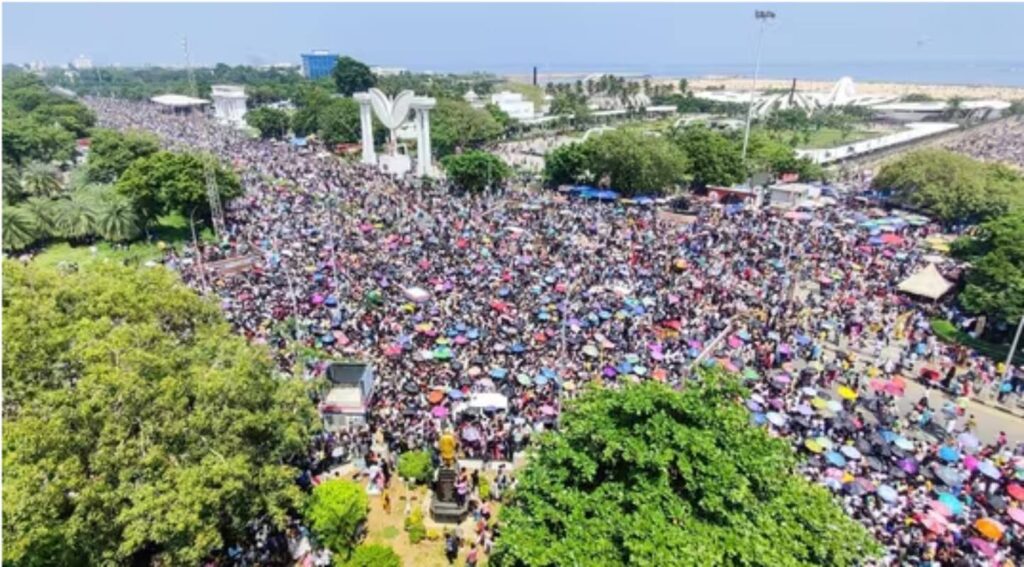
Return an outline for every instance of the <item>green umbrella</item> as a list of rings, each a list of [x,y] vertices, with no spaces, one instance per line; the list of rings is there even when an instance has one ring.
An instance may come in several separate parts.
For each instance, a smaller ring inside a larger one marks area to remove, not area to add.
[[[757,380],[759,377],[758,373],[754,369],[750,368],[746,368],[743,372],[743,379],[746,381],[750,381]]]
[[[442,346],[437,348],[433,351],[433,355],[434,359],[439,360],[448,360],[452,358],[452,352],[450,348]]]
[[[520,384],[524,386],[528,386],[532,384],[532,380],[530,376],[524,373],[517,374],[517,380]]]

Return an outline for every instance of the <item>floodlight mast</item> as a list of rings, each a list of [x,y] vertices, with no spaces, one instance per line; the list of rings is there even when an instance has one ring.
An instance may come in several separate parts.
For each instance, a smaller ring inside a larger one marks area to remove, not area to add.
[[[215,237],[219,240],[224,230],[224,216],[214,170],[212,160],[204,160],[204,179]],[[192,96],[198,99],[199,93],[191,63],[187,35],[182,40],[185,58],[187,75]]]
[[[753,109],[756,92],[764,33],[768,20],[775,19],[776,16],[774,12],[766,10],[756,10],[754,18],[760,22],[760,27],[756,55],[752,89],[750,94],[741,156],[741,160],[745,165],[748,148]]]

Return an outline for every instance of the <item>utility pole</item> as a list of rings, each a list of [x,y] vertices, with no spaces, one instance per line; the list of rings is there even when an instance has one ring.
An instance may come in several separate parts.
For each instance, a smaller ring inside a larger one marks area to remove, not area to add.
[[[759,10],[755,12],[755,17],[760,23],[760,27],[755,62],[752,90],[750,94],[742,149],[741,160],[745,165],[749,142],[749,138],[755,97],[764,35],[768,20],[776,18],[775,12]]]

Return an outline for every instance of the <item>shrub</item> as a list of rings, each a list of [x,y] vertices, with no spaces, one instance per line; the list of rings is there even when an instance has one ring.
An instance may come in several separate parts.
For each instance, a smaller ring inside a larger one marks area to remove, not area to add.
[[[400,558],[391,547],[378,544],[368,544],[357,547],[351,557],[346,561],[339,561],[335,555],[335,564],[339,567],[402,567],[402,562]]]
[[[489,500],[491,493],[490,486],[490,482],[485,476],[480,476],[478,490],[481,501],[485,502]]]
[[[416,544],[424,540],[427,535],[423,517],[423,513],[421,508],[417,507],[411,513],[405,520],[405,529],[409,536],[410,543]]]
[[[397,468],[400,476],[411,481],[422,484],[428,482],[431,476],[431,461],[429,453],[425,451],[409,451],[400,455]]]
[[[347,556],[356,544],[363,524],[367,518],[369,505],[365,490],[360,484],[349,480],[333,479],[325,482],[315,487],[307,507],[306,516],[314,533],[323,544],[334,552]]]

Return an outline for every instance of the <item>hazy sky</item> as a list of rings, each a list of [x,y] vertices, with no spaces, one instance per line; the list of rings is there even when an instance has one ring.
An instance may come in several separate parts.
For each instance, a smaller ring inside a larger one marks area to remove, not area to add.
[[[3,61],[65,63],[81,53],[90,56],[96,64],[182,64],[181,36],[188,35],[195,64],[299,62],[298,53],[318,48],[349,54],[373,64],[400,66],[420,70],[487,69],[502,72],[527,72],[533,64],[545,69],[627,70],[650,71],[694,65],[745,73],[753,60],[757,31],[753,9],[773,9],[778,15],[766,34],[764,57],[767,65],[819,64],[823,62],[930,62],[968,65],[984,61],[1018,62],[1024,59],[1024,4],[886,4],[712,5],[688,4],[158,4],[3,4]],[[1024,66],[1013,66],[1009,71],[1024,73]]]

